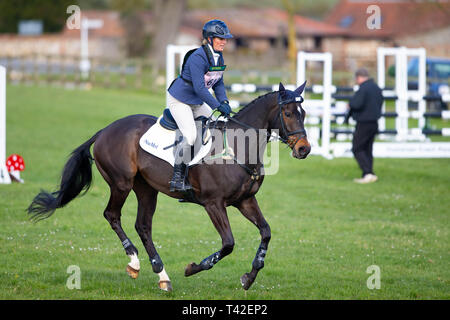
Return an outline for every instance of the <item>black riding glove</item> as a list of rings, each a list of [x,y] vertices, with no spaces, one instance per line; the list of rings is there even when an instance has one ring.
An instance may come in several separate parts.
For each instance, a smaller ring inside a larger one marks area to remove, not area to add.
[[[229,116],[231,112],[231,108],[227,101],[225,101],[221,103],[221,104],[217,109],[220,111],[223,116]]]

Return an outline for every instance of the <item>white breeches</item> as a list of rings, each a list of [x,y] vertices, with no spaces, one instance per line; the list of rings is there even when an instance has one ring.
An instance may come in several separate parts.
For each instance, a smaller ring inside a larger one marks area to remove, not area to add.
[[[187,143],[192,146],[195,142],[197,133],[196,127],[194,119],[200,116],[210,117],[213,111],[207,104],[197,105],[189,105],[181,102],[168,93],[168,106],[170,111],[178,126],[178,127]]]

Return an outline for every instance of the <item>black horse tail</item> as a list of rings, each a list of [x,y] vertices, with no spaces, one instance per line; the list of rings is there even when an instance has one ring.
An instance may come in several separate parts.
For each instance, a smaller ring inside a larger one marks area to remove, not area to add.
[[[90,148],[100,134],[101,130],[73,151],[62,172],[59,190],[51,193],[42,190],[33,200],[27,210],[31,216],[31,220],[38,221],[50,217],[54,212],[58,208],[64,207],[68,203],[80,194],[84,190],[83,196],[87,192],[90,187],[92,180],[92,163],[93,159],[90,152]]]

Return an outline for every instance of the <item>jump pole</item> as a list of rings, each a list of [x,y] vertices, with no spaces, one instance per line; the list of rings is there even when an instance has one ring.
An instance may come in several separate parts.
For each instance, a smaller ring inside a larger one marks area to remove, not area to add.
[[[6,158],[6,68],[0,65],[0,184],[10,184],[11,180],[5,164]]]

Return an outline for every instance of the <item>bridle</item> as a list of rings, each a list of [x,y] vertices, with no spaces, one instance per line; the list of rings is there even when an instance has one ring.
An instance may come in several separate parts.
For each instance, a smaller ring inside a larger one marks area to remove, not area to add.
[[[281,99],[280,94],[278,98],[278,103],[279,111],[277,116],[280,120],[283,137],[278,135],[277,139],[278,139],[283,143],[287,145],[292,149],[300,139],[307,137],[305,129],[302,129],[290,132],[287,130],[285,122],[282,114],[283,110],[282,111],[283,106],[292,103],[300,103],[305,100],[300,96],[283,100]],[[259,180],[260,176],[259,171],[255,168],[251,169],[245,164],[239,162],[237,158],[233,155],[233,160],[245,170],[251,177],[252,181],[249,190],[251,190],[255,181]],[[258,129],[253,127],[238,120],[233,117],[228,116],[227,119],[249,129],[258,130]],[[212,121],[212,117],[215,111],[214,111],[208,119],[207,122],[207,127],[209,127]],[[272,136],[271,132],[266,132],[267,139],[271,138]],[[292,135],[301,134],[297,139],[291,139]],[[218,117],[214,122],[213,128],[216,128],[218,121]],[[226,130],[226,121],[223,130],[227,131]],[[231,111],[232,114],[238,114],[235,112]],[[277,118],[272,121],[276,122]]]
[[[282,106],[292,103],[300,103],[300,104],[304,101],[303,97],[299,96],[289,98],[285,100],[281,100],[281,95],[278,95],[278,101],[279,111],[278,116],[280,120],[283,136],[284,134],[285,138],[280,137],[282,142],[288,145],[292,149],[296,144],[299,140],[307,137],[306,131],[305,129],[301,129],[290,132],[287,131],[286,126],[283,115]],[[299,134],[301,135],[295,139],[291,139],[291,136]]]
[[[299,96],[282,100],[280,95],[278,95],[278,106],[279,110],[277,116],[274,120],[275,121],[280,117],[281,130],[284,137],[278,135],[277,139],[283,143],[288,145],[292,150],[300,139],[306,138],[306,129],[301,129],[289,132],[286,128],[286,124],[283,117],[283,106],[292,103],[302,103],[304,100],[302,96]],[[255,128],[232,117],[228,117],[227,119],[236,123],[249,129],[259,130]],[[292,135],[300,134],[300,136],[295,139],[291,139]],[[268,139],[272,137],[272,133],[266,132],[267,137]],[[237,114],[237,112],[230,111],[233,114]],[[212,114],[210,118],[211,120]],[[217,118],[216,124],[218,120]]]
[[[279,112],[274,120],[275,122],[279,116],[280,120],[282,135],[284,136],[278,135],[277,138],[283,143],[287,145],[292,149],[301,138],[306,138],[307,134],[305,129],[301,129],[294,131],[290,132],[287,130],[283,115],[282,114],[283,112],[282,107],[290,103],[301,103],[304,101],[303,97],[299,96],[293,98],[289,98],[284,100],[281,99],[281,95],[279,95],[278,100]],[[227,119],[245,127],[251,129],[257,130],[257,129],[242,122],[238,120],[233,117],[228,117]],[[291,139],[291,136],[299,134],[301,135],[295,139]],[[272,133],[266,133],[267,137],[268,138],[272,137]],[[232,111],[233,115],[237,113]]]

